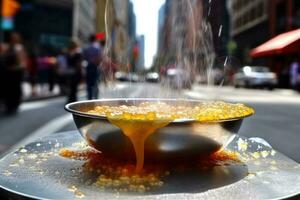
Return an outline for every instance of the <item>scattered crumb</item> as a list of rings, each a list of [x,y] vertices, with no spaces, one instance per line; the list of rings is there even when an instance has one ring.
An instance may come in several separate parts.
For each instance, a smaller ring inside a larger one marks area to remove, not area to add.
[[[274,170],[278,170],[278,168],[276,166],[272,165],[271,167],[270,165],[270,169],[276,171]]]
[[[11,172],[7,170],[6,170],[2,173],[4,176],[8,176],[12,175],[12,172]]]
[[[257,175],[255,173],[251,173],[249,172],[247,176],[248,179],[251,179],[255,177]]]
[[[261,155],[264,159],[265,158],[270,154],[268,151],[264,150],[265,151],[261,151]]]
[[[259,159],[260,157],[260,152],[255,152],[253,154],[252,152],[252,156],[256,159]]]
[[[85,197],[84,193],[80,191],[76,190],[74,193],[76,198],[81,198]]]
[[[68,191],[73,192],[75,192],[77,189],[77,187],[73,185],[68,187]]]
[[[22,153],[27,153],[27,150],[24,148],[22,148],[22,150],[21,148],[19,152]]]
[[[30,159],[34,160],[35,159],[38,157],[37,154],[29,154],[27,157]]]
[[[68,191],[73,192],[75,197],[77,198],[81,198],[85,197],[84,193],[80,191],[79,191],[77,187],[73,185],[72,185],[68,187]]]
[[[20,158],[19,161],[20,164],[24,164],[24,162],[25,162],[23,158]]]
[[[242,151],[246,151],[248,147],[248,142],[243,140],[244,139],[239,138],[237,142],[238,146],[238,150]]]
[[[276,151],[272,149],[271,154],[273,157],[276,153]]]

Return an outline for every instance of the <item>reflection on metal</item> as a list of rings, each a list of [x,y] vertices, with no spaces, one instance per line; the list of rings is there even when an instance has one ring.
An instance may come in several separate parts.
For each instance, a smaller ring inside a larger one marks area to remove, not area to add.
[[[214,167],[213,169],[198,171],[196,170],[183,173],[172,173],[163,180],[165,184],[159,189],[147,194],[138,194],[120,193],[116,194],[110,191],[104,191],[87,183],[92,177],[87,174],[82,172],[83,161],[74,161],[62,158],[56,155],[61,147],[72,148],[76,144],[83,143],[83,138],[75,131],[58,134],[54,134],[50,136],[29,144],[13,153],[10,154],[0,160],[0,188],[6,190],[10,197],[17,197],[24,196],[36,199],[74,199],[77,197],[69,190],[75,187],[78,192],[84,195],[85,199],[113,199],[117,197],[121,199],[130,199],[134,198],[151,199],[206,199],[210,197],[217,199],[281,199],[297,195],[300,190],[300,165],[292,160],[264,145],[239,136],[236,136],[226,148],[226,150],[238,152],[243,160],[243,164],[232,164],[225,166]],[[237,151],[237,144],[240,139],[249,143],[247,151]],[[256,151],[263,156],[263,152],[271,152],[265,157],[255,158],[251,155]]]
[[[235,119],[233,120],[216,122],[214,123],[204,123],[196,121],[186,120],[178,122],[173,122],[166,126],[159,129],[149,136],[145,143],[145,160],[151,160],[164,161],[168,162],[170,159],[183,160],[195,159],[196,157],[208,155],[217,151],[225,144],[233,134],[237,134],[242,122],[242,119]],[[73,113],[74,122],[84,138],[94,147],[103,153],[112,157],[131,158],[135,158],[135,154],[131,143],[128,137],[125,136],[119,128],[113,125],[104,117],[94,117],[83,112],[93,109],[96,105],[107,105],[111,106],[124,105],[133,105],[145,101],[157,101],[157,99],[117,99],[113,100],[101,100],[80,102],[67,105],[66,109],[72,113]],[[178,104],[182,103],[190,105],[196,104],[200,102],[195,100],[181,100],[160,100],[169,104]]]

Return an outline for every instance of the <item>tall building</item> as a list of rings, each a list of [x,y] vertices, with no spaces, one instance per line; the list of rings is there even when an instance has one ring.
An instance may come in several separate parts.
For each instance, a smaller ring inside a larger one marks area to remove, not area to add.
[[[181,66],[190,71],[194,74],[195,70],[200,71],[205,71],[207,67],[212,65],[214,54],[214,50],[211,27],[207,22],[206,16],[204,14],[204,9],[205,1],[199,0],[194,0],[190,1],[180,0],[175,1],[171,0],[166,0],[164,12],[163,21],[164,19],[159,35],[159,42],[157,54],[155,62],[155,67],[160,68],[164,68],[172,65]]]
[[[249,55],[249,51],[253,48],[257,46],[265,41],[270,38],[268,22],[268,1],[265,0],[247,1],[231,0],[229,3],[230,12],[231,16],[231,36],[237,45],[237,49],[235,50],[235,54],[238,58],[244,64],[250,64],[251,62]]]
[[[133,52],[136,41],[136,18],[134,13],[133,4],[128,0],[111,0],[106,2],[106,7],[105,11],[106,21],[105,20],[106,26],[106,32],[107,52],[108,56],[112,58],[113,62],[117,63],[120,70],[127,71],[133,70],[135,67],[134,52]]]
[[[230,21],[228,9],[227,4],[228,0],[224,0],[220,1],[211,1],[210,3],[206,3],[205,6],[205,16],[207,16],[207,19],[211,26],[212,30],[214,47],[215,51],[217,57],[221,57],[229,55],[228,54],[228,52],[227,47],[229,42],[230,36]]]
[[[113,3],[113,8],[114,20],[111,35],[111,41],[112,55],[113,59],[117,64],[118,62],[119,68],[120,68],[124,70],[129,70],[132,60],[130,57],[131,52],[128,47],[129,43],[128,28],[128,18],[129,20],[128,14],[129,0],[114,0],[110,3]]]
[[[107,4],[107,0],[96,0],[96,10],[95,8],[96,16],[95,23],[96,23],[95,25],[95,29],[97,33],[105,33],[106,29],[105,31],[105,13]]]
[[[96,16],[95,25],[96,33],[104,33],[105,39],[106,37],[108,44],[106,45],[111,45],[111,40],[113,32],[113,30],[116,25],[116,12],[115,5],[113,0],[96,0]]]
[[[134,11],[134,7],[131,1],[127,0],[96,0],[96,17],[95,24],[97,33],[105,34],[106,43],[106,47],[105,52],[118,66],[120,70],[127,71],[134,70],[136,66],[136,62],[134,59],[134,49],[136,42],[136,17]]]
[[[137,69],[135,70],[140,71],[141,71],[145,69],[145,39],[144,35],[141,35],[137,37],[137,42],[138,52],[137,65]]]
[[[243,64],[261,64],[266,65],[273,62],[268,59],[263,58],[261,59],[251,59],[249,56],[249,51],[253,48],[263,43],[274,36],[287,31],[300,27],[300,1],[294,0],[258,0],[252,1],[230,0],[229,3],[231,23],[231,37],[237,45],[236,56],[240,59]]]
[[[136,34],[136,16],[135,16],[133,3],[130,0],[128,8],[128,34],[132,41],[133,44],[135,42]]]
[[[87,42],[90,35],[95,33],[96,10],[96,4],[95,0],[73,0],[74,2],[73,15],[73,28],[72,33],[73,31],[73,37],[78,39],[83,43]]]
[[[58,50],[67,46],[71,38],[76,38],[83,43],[87,42],[89,35],[95,32],[95,0],[41,0],[19,0],[21,7],[14,19],[14,28],[13,30],[18,32],[22,35],[25,44],[29,50],[33,50],[39,54],[55,54]]]
[[[158,35],[157,39],[158,37],[157,44],[157,51],[162,50],[163,46],[162,48],[163,42],[163,36],[164,32],[163,30],[165,21],[166,13],[166,4],[164,4],[160,7],[158,15],[158,30],[157,37]]]

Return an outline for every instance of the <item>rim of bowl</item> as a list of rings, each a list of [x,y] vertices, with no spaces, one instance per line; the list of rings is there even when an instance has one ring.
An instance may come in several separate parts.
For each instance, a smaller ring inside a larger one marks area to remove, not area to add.
[[[108,120],[107,117],[99,115],[90,114],[86,112],[80,111],[73,109],[69,108],[74,105],[86,103],[99,102],[113,102],[120,101],[124,102],[131,101],[158,101],[156,102],[163,101],[173,101],[192,102],[196,102],[200,103],[202,102],[209,101],[211,100],[206,100],[186,99],[175,99],[155,98],[102,98],[104,99],[88,100],[78,101],[66,104],[64,108],[65,108],[66,111],[72,113],[70,114],[91,118],[103,120]],[[243,104],[246,106],[252,109],[253,109],[254,112],[244,116],[240,117],[230,118],[221,120],[207,121],[202,121],[204,122],[199,121],[197,122],[204,123],[213,123],[231,121],[239,120],[250,116],[254,114],[255,110],[251,107],[247,105]],[[194,122],[198,120],[190,119],[179,119],[171,122],[171,123],[175,123]],[[227,101],[222,101],[225,102]]]

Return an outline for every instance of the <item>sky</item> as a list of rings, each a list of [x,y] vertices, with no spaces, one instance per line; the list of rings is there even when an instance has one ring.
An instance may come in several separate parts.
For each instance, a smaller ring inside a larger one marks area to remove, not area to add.
[[[134,10],[136,17],[136,27],[137,35],[144,35],[145,37],[145,67],[147,68],[151,67],[154,55],[155,55],[157,47],[157,43],[158,23],[158,13],[159,9],[165,2],[165,0],[131,0],[134,6]]]

